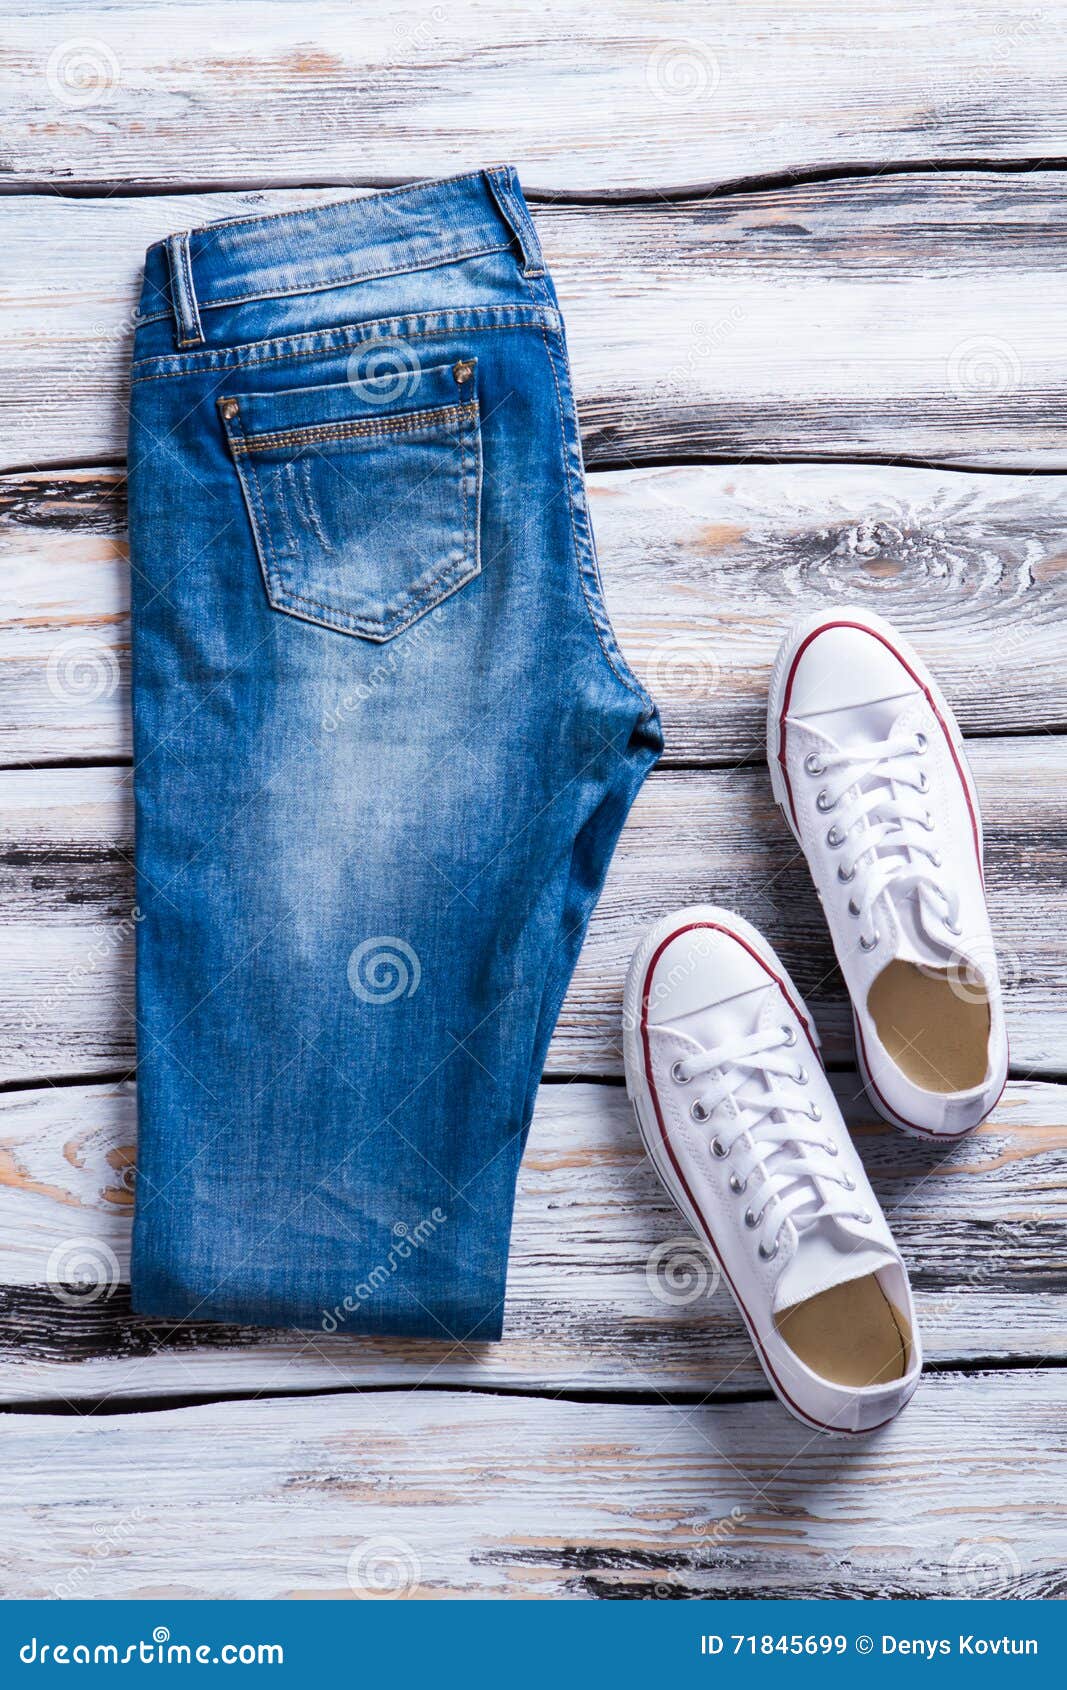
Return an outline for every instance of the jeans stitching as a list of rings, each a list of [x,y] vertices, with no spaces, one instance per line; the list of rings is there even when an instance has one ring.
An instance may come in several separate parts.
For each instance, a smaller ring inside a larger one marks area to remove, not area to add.
[[[552,352],[545,329],[542,324],[542,334],[556,392],[559,411],[564,476],[567,486],[569,512],[576,565],[584,601],[600,648],[613,674],[641,703],[647,718],[655,714],[655,703],[637,680],[637,676],[629,677],[628,668],[620,652],[617,659],[606,642],[596,608],[591,598],[577,531],[573,483],[562,394]]]
[[[445,337],[459,333],[492,332],[513,328],[531,327],[545,329],[545,312],[542,308],[518,306],[461,307],[456,314],[462,317],[469,312],[484,312],[496,316],[496,320],[482,323],[462,323],[437,329],[407,330],[402,325],[418,318],[418,313],[401,318],[381,318],[314,332],[318,343],[308,351],[285,353],[249,360],[238,355],[303,337],[271,337],[259,341],[240,343],[236,347],[211,349],[192,356],[206,361],[198,363],[182,359],[180,368],[132,377],[132,386],[143,382],[177,378],[229,369],[254,369],[270,363],[303,361],[345,350],[368,340],[394,338],[413,340]],[[399,330],[378,335],[360,333],[364,328],[375,329],[380,325],[388,327],[399,322]],[[347,343],[331,345],[325,343],[325,336],[351,336]],[[132,369],[159,361],[158,356],[133,362]],[[554,330],[557,325],[557,313],[550,309],[548,326]]]
[[[443,178],[430,178],[381,190],[356,198],[350,197],[321,206],[301,207],[273,213],[253,214],[243,217],[222,220],[194,227],[189,234],[213,233],[219,229],[255,223],[265,223],[311,215],[330,210],[337,206],[358,206],[422,189],[433,188],[481,178],[485,172],[479,169]]]
[[[273,604],[272,590],[280,591],[274,584],[281,581],[261,488],[253,459],[249,461],[249,478],[243,475],[235,457],[234,465],[243,488],[252,492],[251,503],[259,507],[259,522],[254,511],[249,509],[251,536],[269,604]]]
[[[382,618],[362,617],[342,607],[306,597],[286,586],[278,566],[258,473],[254,462],[248,461],[261,520],[258,524],[253,516],[251,527],[254,541],[260,541],[260,528],[266,546],[259,547],[262,571],[266,581],[268,599],[273,608],[283,613],[287,610],[286,598],[292,605],[303,605],[326,612],[338,620],[319,624],[347,632],[385,632],[391,625]],[[434,605],[422,602],[444,582],[448,581],[450,591],[454,591],[480,574],[481,566],[477,555],[472,555],[470,544],[470,499],[464,471],[461,475],[464,532],[462,557],[450,562],[414,596],[408,595],[400,614],[410,609],[414,613],[392,631],[392,637],[400,633]],[[456,448],[461,454],[477,436],[477,430],[468,428],[456,434]],[[245,479],[235,462],[241,482]],[[269,553],[269,566],[263,555]],[[464,409],[476,410],[475,405]],[[469,572],[461,573],[466,565]]]
[[[178,325],[177,343],[180,347],[189,348],[202,344],[204,339],[192,277],[187,233],[172,237],[168,249],[172,259],[171,268],[172,282],[178,297],[175,302]],[[190,336],[186,331],[190,326],[193,332]]]
[[[274,299],[296,298],[402,275],[417,275],[423,272],[499,252],[511,252],[509,244],[460,251],[453,254],[443,254],[423,263],[402,265],[398,267],[346,276],[317,284],[303,282],[294,288],[201,300],[200,305],[206,311]],[[139,318],[139,323],[155,319]],[[181,344],[197,344],[192,341]]]
[[[243,434],[241,443],[234,442],[235,452],[247,453],[354,438],[373,438],[414,431],[440,423],[445,426],[474,419],[477,415],[477,404],[455,405],[399,415],[393,420],[386,418],[322,424],[260,434]]]

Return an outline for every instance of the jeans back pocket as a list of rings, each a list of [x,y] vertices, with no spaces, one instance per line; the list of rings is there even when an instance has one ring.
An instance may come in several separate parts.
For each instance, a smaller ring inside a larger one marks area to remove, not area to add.
[[[235,393],[219,398],[218,408],[242,487],[268,598],[274,608],[306,621],[378,642],[393,638],[479,574],[481,444],[475,359],[418,370],[398,396],[393,376],[266,393]]]

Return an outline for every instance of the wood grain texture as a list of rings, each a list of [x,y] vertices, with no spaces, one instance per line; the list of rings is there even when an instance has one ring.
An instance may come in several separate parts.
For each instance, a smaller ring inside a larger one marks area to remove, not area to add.
[[[882,1433],[865,1440],[821,1439],[770,1402],[691,1407],[531,1401],[472,1393],[367,1394],[224,1404],[117,1417],[2,1416],[6,1464],[0,1555],[6,1597],[341,1597],[380,1595],[607,1598],[713,1596],[1057,1596],[1062,1592],[1065,1374],[1021,1372],[927,1378],[905,1413]]]
[[[125,525],[124,479],[119,471],[87,471],[52,480],[37,476],[0,479],[0,763],[9,765],[43,760],[130,755],[129,672],[129,569]]]
[[[644,1156],[625,1092],[614,1085],[542,1086],[520,1179],[511,1251],[504,1342],[491,1346],[373,1340],[330,1330],[277,1332],[146,1319],[129,1310],[128,1263],[136,1132],[134,1087],[123,1084],[36,1090],[0,1096],[0,1401],[88,1398],[425,1383],[612,1391],[701,1390],[725,1397],[765,1385],[729,1293],[675,1212]],[[842,1105],[912,1274],[928,1364],[1064,1355],[1067,1127],[1067,1087],[1016,1081],[978,1135],[947,1153],[904,1138],[874,1120],[855,1074],[836,1078]]]
[[[1041,731],[1067,724],[1067,478],[841,465],[689,466],[591,474],[589,488],[605,588],[619,642],[661,706],[666,736],[665,765],[723,762],[760,754],[768,677],[779,640],[794,616],[854,602],[887,612],[937,673],[966,732]],[[129,585],[122,472],[88,469],[61,475],[35,474],[0,478],[0,762],[9,766],[77,756],[128,757]]]
[[[133,913],[130,769],[5,771],[0,785],[0,1079],[31,1083],[46,1076],[109,1073],[133,1063],[132,983]],[[851,1059],[850,1020],[824,922],[803,861],[771,797],[765,767],[740,766],[730,770],[663,771],[650,777],[635,804],[610,869],[549,1053],[550,1074],[613,1074],[621,1071],[619,1027],[623,978],[634,944],[649,921],[689,903],[709,901],[735,908],[768,934],[816,1017],[829,1057]],[[984,811],[989,894],[1017,1072],[1061,1073],[1067,1024],[1062,936],[1067,920],[1064,812],[1067,799],[1067,736],[972,740],[969,753]]]
[[[534,207],[566,319],[586,455],[591,467],[623,466],[660,458],[905,457],[1024,468],[1067,468],[1061,347],[1067,334],[1067,301],[1060,283],[1067,261],[1061,174],[1038,170],[1023,176],[965,174],[838,180],[723,199],[620,207]],[[335,190],[85,200],[16,196],[3,202],[4,279],[0,289],[0,468],[115,460],[124,452],[127,373],[139,268],[146,245],[170,231],[229,216],[344,198]]]
[[[799,12],[765,0],[741,7],[695,0],[607,0],[599,7],[520,0],[488,7],[391,0],[355,12],[341,0],[306,0],[296,9],[258,0],[227,0],[223,28],[213,0],[177,0],[164,8],[123,0],[93,7],[52,0],[45,12],[32,2],[7,6],[0,76],[5,111],[3,179],[31,184],[54,181],[227,182],[246,177],[285,182],[403,179],[462,170],[508,156],[543,188],[600,191],[722,181],[761,172],[850,163],[884,165],[897,159],[1014,158],[1058,153],[1067,121],[1067,100],[1056,70],[1062,48],[1059,11],[1021,3],[955,5],[949,15],[919,0],[904,0],[889,13],[859,13],[844,0],[821,0]]]

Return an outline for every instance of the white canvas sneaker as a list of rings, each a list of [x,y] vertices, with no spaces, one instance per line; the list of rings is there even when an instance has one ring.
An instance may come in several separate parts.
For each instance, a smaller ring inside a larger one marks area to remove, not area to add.
[[[885,1119],[914,1134],[948,1140],[970,1131],[990,1113],[1007,1081],[1008,1053],[996,960],[984,894],[980,813],[958,726],[937,685],[917,654],[880,617],[848,608],[800,621],[786,636],[775,663],[768,704],[768,759],[774,794],[807,858],[852,1003],[859,1064],[873,1102]]]
[[[712,906],[696,906],[662,920],[644,937],[632,960],[625,989],[624,1042],[627,1086],[649,1156],[679,1211],[710,1247],[740,1310],[769,1381],[783,1404],[804,1423],[828,1432],[863,1433],[885,1424],[903,1408],[919,1382],[921,1355],[908,1276],[843,1122],[818,1054],[817,1039],[803,1004],[770,947],[747,921]]]

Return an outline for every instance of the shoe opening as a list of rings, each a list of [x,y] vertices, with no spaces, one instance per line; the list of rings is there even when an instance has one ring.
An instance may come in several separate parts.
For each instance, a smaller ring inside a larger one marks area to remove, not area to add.
[[[908,1369],[911,1350],[910,1330],[905,1318],[887,1297],[875,1273],[831,1287],[775,1315],[776,1330],[800,1360],[817,1375],[838,1385],[857,1389],[902,1380]]]
[[[991,1012],[985,988],[978,980],[964,982],[946,971],[923,968],[913,962],[897,959],[888,963],[870,988],[866,1004],[884,1048],[907,1079],[927,1092],[946,1093],[966,1091],[982,1084],[987,1075]]]

